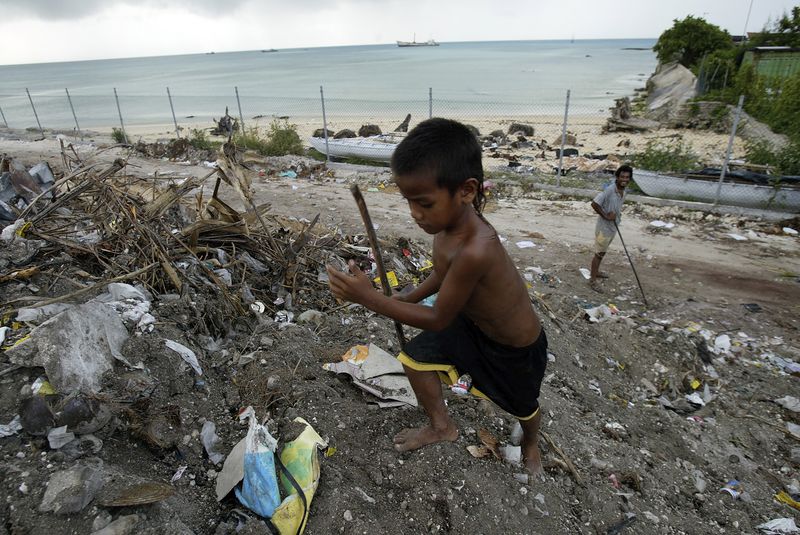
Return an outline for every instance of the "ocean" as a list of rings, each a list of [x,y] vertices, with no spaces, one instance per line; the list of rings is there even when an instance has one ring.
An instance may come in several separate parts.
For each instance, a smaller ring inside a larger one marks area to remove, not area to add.
[[[36,127],[36,121],[26,92],[28,88],[43,128],[73,129],[75,122],[64,90],[68,89],[81,128],[108,128],[120,124],[113,89],[117,90],[121,111],[126,125],[163,125],[173,123],[167,92],[169,86],[178,122],[211,125],[210,120],[223,114],[226,106],[238,117],[235,87],[238,91],[246,126],[257,115],[268,121],[272,116],[293,119],[322,117],[320,86],[324,88],[325,108],[329,119],[344,116],[403,118],[407,112],[418,118],[436,115],[463,117],[500,116],[563,115],[566,91],[571,90],[570,114],[605,114],[616,98],[630,94],[643,85],[658,63],[652,50],[655,39],[620,40],[532,41],[444,43],[437,47],[401,48],[394,45],[377,45],[234,52],[38,64],[0,66],[0,106],[10,128]]]

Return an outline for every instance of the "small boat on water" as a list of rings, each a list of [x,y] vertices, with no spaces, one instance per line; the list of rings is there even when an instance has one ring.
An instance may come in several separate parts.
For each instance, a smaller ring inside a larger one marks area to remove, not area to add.
[[[325,137],[313,137],[308,140],[312,147],[323,154],[329,153],[329,156],[343,158],[352,157],[378,161],[389,161],[397,145],[402,138],[396,135],[387,134],[362,138],[346,138],[338,139],[328,138],[327,147]]]
[[[734,172],[727,173],[719,193],[719,204],[766,209],[776,209],[792,211],[800,211],[800,177],[787,176],[780,177],[748,172]],[[633,180],[644,193],[650,196],[669,199],[708,202],[715,202],[719,183],[720,169],[707,168],[697,172],[676,175],[636,169],[633,174]]]
[[[415,33],[412,42],[404,41],[397,41],[397,47],[416,47],[435,46],[439,46],[439,43],[432,39],[422,42],[416,42]]]

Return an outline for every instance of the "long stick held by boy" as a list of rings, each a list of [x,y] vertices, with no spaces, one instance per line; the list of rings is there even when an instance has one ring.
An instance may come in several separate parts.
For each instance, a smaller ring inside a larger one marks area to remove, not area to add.
[[[459,430],[449,415],[443,398],[441,382],[452,384],[465,373],[472,377],[470,393],[488,399],[520,420],[523,431],[522,452],[527,469],[536,475],[543,471],[537,442],[541,416],[538,398],[547,362],[547,340],[522,279],[494,229],[481,214],[485,203],[481,150],[476,137],[463,124],[450,120],[435,118],[419,123],[396,148],[391,164],[395,182],[407,202],[413,219],[420,228],[433,236],[433,268],[431,274],[409,294],[387,297],[375,290],[370,279],[351,261],[348,274],[329,266],[330,286],[335,297],[360,304],[380,314],[424,331],[409,342],[398,356],[415,393],[429,419],[428,425],[414,429],[404,429],[394,437],[394,447],[400,452],[420,448],[435,442],[456,440]],[[432,307],[419,304],[424,298],[439,293]]]

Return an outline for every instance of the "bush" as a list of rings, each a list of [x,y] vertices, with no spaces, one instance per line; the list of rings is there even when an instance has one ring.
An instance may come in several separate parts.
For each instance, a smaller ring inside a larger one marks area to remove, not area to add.
[[[643,152],[634,155],[632,159],[632,164],[636,167],[643,169],[654,171],[674,171],[672,172],[684,171],[698,166],[699,160],[698,156],[692,152],[691,146],[680,140],[664,143],[653,140],[649,140]]]
[[[281,156],[291,154],[303,154],[304,148],[301,140],[296,130],[296,125],[290,124],[286,120],[280,121],[276,120],[271,123],[266,137],[263,137],[257,127],[252,127],[245,132],[235,137],[235,141],[238,146],[254,151],[266,156]]]
[[[206,134],[205,130],[199,129],[191,129],[188,141],[191,146],[199,150],[215,150],[219,144],[211,141]]]
[[[125,134],[121,128],[112,127],[111,137],[114,142],[120,144],[125,144],[127,143]]]
[[[265,156],[267,153],[268,140],[261,136],[257,127],[251,127],[234,136],[234,141],[237,146],[238,147],[257,152]]]
[[[270,126],[269,138],[266,150],[266,155],[271,156],[277,156],[291,154],[302,154],[304,150],[302,142],[296,130],[296,125],[290,124],[285,120],[283,121],[273,121]]]

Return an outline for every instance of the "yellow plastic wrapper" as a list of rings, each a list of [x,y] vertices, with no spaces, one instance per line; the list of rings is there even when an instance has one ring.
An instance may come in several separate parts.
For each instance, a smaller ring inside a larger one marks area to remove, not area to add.
[[[386,273],[388,282],[390,287],[394,288],[400,285],[396,275],[394,271],[390,271]],[[373,281],[377,284],[380,284],[380,277],[376,277]]]
[[[773,497],[778,501],[781,502],[799,511],[800,511],[800,502],[794,500],[789,494],[784,491],[782,491],[777,494]]]
[[[297,535],[303,533],[308,519],[308,509],[319,483],[320,473],[320,466],[318,450],[327,448],[327,444],[308,422],[301,418],[297,418],[293,421],[304,424],[306,428],[296,439],[285,445],[280,455],[280,460],[302,489],[306,499],[305,506],[296,489],[281,472],[280,481],[283,490],[287,496],[275,511],[271,520],[281,535]]]

